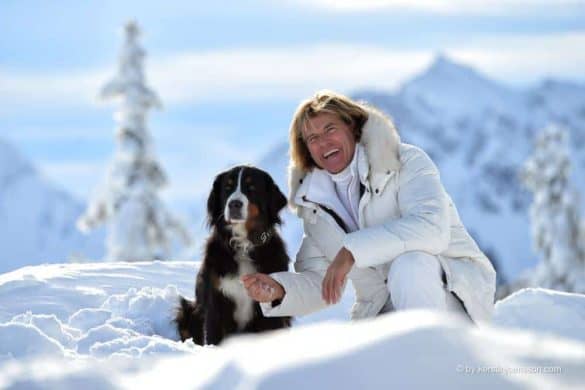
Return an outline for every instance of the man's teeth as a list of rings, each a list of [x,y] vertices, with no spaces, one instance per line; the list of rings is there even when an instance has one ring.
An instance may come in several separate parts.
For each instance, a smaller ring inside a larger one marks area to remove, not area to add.
[[[326,159],[332,155],[333,154],[339,151],[339,149],[334,149],[324,154],[323,157]]]

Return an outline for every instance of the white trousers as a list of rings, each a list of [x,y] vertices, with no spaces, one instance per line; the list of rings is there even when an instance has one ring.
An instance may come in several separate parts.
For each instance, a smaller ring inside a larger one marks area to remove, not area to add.
[[[465,310],[459,300],[447,289],[443,279],[443,270],[437,257],[422,251],[411,251],[396,257],[391,263],[387,283],[390,295],[380,314],[396,310],[415,309],[429,309],[453,312],[466,315]]]

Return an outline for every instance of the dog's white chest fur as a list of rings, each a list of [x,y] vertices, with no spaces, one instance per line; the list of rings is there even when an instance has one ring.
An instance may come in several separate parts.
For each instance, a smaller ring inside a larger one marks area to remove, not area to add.
[[[239,265],[237,275],[228,276],[220,278],[219,284],[219,288],[222,293],[234,301],[235,307],[234,318],[240,330],[244,328],[252,318],[254,313],[254,302],[249,296],[240,279],[241,275],[256,273],[257,271],[252,261],[245,251],[237,251],[236,260]]]

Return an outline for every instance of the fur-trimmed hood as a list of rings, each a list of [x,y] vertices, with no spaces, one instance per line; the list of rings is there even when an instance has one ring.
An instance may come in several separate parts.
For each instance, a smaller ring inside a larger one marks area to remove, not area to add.
[[[400,158],[399,153],[400,137],[391,119],[379,111],[371,107],[366,107],[368,114],[368,119],[364,125],[360,142],[364,149],[369,170],[369,177],[378,174],[383,174],[400,170]],[[304,178],[311,172],[295,165],[291,158],[288,177],[289,185],[289,205],[294,208],[294,198]]]

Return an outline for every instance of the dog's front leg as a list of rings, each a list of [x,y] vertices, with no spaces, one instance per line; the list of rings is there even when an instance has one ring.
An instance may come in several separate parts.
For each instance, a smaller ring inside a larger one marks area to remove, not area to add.
[[[220,302],[219,298],[216,293],[212,293],[210,299],[210,304],[206,312],[205,319],[205,334],[206,344],[218,345],[222,341],[224,337],[224,330],[222,325],[221,312],[219,308]]]

